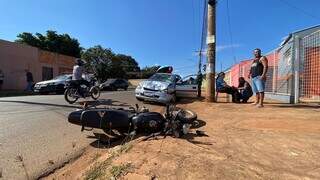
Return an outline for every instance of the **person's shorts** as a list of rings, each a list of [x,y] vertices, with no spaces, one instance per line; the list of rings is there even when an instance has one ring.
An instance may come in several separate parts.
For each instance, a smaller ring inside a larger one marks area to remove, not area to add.
[[[265,90],[265,81],[260,79],[261,77],[262,76],[257,76],[253,78],[252,79],[252,90],[254,94],[264,92]]]

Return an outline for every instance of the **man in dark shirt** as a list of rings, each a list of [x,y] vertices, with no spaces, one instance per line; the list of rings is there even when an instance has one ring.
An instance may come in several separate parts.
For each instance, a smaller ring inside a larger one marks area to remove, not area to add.
[[[32,91],[33,82],[34,82],[32,73],[28,70],[27,69],[25,70],[26,74],[26,78],[27,84],[26,91]]]
[[[252,88],[254,94],[255,92],[256,96],[256,100],[253,104],[260,108],[263,107],[264,95],[265,88],[266,76],[268,68],[268,61],[266,57],[261,55],[261,50],[257,48],[257,49],[254,50],[254,55],[255,57],[252,63],[251,68],[249,74],[249,78],[251,78],[252,84]]]
[[[238,90],[240,91],[240,99],[242,103],[247,103],[247,102],[249,99],[253,94],[252,89],[250,85],[244,78],[245,77],[240,77],[239,80]]]
[[[0,90],[2,90],[2,87],[4,79],[4,75],[1,69],[0,70]]]

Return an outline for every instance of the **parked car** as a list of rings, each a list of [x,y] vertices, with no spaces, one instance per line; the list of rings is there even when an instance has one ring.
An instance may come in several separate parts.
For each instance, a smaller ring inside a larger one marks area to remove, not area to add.
[[[100,85],[100,89],[104,90],[108,90],[117,91],[118,89],[122,89],[127,90],[129,85],[128,81],[124,79],[108,79],[107,81],[101,84]]]
[[[71,80],[72,79],[72,75],[70,74],[66,74],[64,75],[60,75],[51,80],[43,81],[36,83],[34,87],[34,92],[42,94],[46,94],[54,92],[58,94],[63,94],[65,89],[65,84],[67,80]]]
[[[197,79],[197,75],[192,75],[182,78],[178,75],[169,73],[156,73],[147,80],[140,82],[135,91],[135,95],[137,100],[141,101],[145,100],[150,101],[162,103],[167,103],[176,101],[176,98],[191,97],[197,97],[198,90]]]

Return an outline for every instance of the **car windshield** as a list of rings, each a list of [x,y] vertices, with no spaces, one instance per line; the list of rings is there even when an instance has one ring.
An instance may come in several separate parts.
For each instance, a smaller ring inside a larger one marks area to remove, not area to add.
[[[174,80],[174,76],[170,74],[155,74],[148,79],[150,80],[156,81],[167,82],[173,82]]]
[[[55,77],[54,80],[66,80],[71,76],[69,75],[62,75]]]

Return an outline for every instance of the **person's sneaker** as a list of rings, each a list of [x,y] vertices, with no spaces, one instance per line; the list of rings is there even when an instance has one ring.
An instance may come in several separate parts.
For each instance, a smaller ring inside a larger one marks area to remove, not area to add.
[[[256,107],[259,108],[263,108],[264,106],[260,104],[257,104]]]
[[[252,103],[250,104],[254,106],[258,105],[259,104],[254,102]]]

